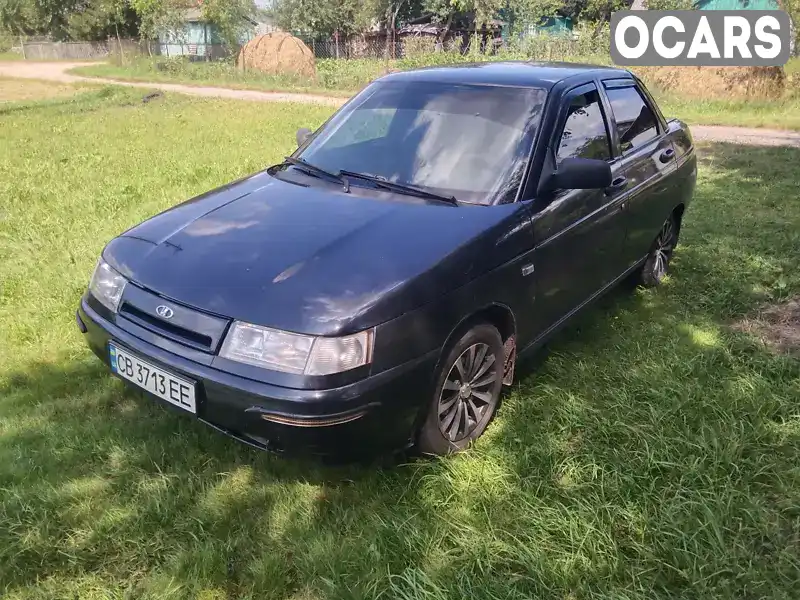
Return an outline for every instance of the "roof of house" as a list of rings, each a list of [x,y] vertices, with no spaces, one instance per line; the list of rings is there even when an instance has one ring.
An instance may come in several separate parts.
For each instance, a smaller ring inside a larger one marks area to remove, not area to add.
[[[430,23],[421,23],[419,24],[410,24],[400,28],[397,32],[398,35],[409,34],[407,35],[422,34],[437,35],[446,29],[443,25]]]

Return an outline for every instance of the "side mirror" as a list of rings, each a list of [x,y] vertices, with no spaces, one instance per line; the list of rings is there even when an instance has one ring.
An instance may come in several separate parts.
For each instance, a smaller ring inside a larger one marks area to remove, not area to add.
[[[581,158],[566,158],[558,165],[557,169],[552,175],[547,186],[549,190],[562,189],[603,189],[609,187],[612,182],[612,172],[609,164],[604,160]]]
[[[310,136],[313,132],[307,128],[299,128],[296,133],[296,139],[298,147],[302,145]]]

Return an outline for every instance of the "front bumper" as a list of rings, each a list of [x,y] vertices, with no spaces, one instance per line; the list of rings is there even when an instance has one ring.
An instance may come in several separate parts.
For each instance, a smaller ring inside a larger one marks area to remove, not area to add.
[[[270,451],[324,455],[359,455],[400,449],[411,445],[421,409],[429,401],[433,386],[433,375],[439,352],[433,352],[416,360],[339,388],[323,390],[305,390],[282,387],[253,380],[219,370],[165,350],[129,333],[95,312],[83,299],[77,312],[78,327],[85,335],[90,348],[105,364],[109,365],[108,341],[112,340],[151,363],[197,382],[197,419],[247,444]]]

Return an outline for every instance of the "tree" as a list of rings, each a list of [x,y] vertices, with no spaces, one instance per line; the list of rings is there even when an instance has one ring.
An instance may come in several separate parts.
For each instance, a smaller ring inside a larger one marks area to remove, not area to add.
[[[0,0],[0,29],[23,35],[48,35],[56,40],[79,39],[91,40],[104,39],[111,35],[116,35],[117,31],[126,36],[138,34],[138,20],[127,0]]]
[[[0,0],[0,30],[6,31],[19,35],[27,35],[40,32],[44,25],[41,21],[41,16],[36,4],[28,0]]]
[[[185,4],[180,0],[130,0],[130,5],[139,17],[140,35],[145,38],[154,39],[161,33],[167,31],[178,31],[182,22],[182,15],[185,11]]]
[[[102,40],[112,36],[118,38],[137,36],[139,29],[139,19],[128,0],[94,0],[79,7],[69,14],[67,22],[67,28],[70,39],[91,40]]]
[[[362,31],[371,24],[369,11],[363,9],[359,0],[279,0],[274,5],[273,12],[277,25],[282,28],[289,31],[300,31],[316,35],[329,36],[337,32],[344,34]]]
[[[253,0],[203,0],[201,8],[204,19],[218,26],[223,43],[231,47],[235,47],[239,44],[242,37],[249,25],[248,20],[254,16],[256,9]]]
[[[610,20],[611,14],[616,11],[630,8],[633,0],[568,0],[560,12],[563,15],[571,18],[575,21],[597,22],[606,23]]]
[[[495,18],[499,11],[508,4],[505,0],[426,0],[423,5],[424,11],[432,14],[437,22],[446,23],[451,23],[462,21],[466,21],[471,25],[482,27]]]
[[[509,2],[510,8],[512,8],[516,17],[521,21],[525,23],[537,23],[544,17],[554,16],[558,14],[567,17],[573,16],[564,13],[565,3],[557,0],[517,0],[513,2]]]
[[[0,0],[0,25],[3,29],[20,34],[33,35],[42,35],[47,34],[58,40],[69,39],[67,22],[69,15],[82,5],[78,0]]]
[[[800,20],[800,0],[776,0],[779,8],[787,12],[790,18],[790,25],[792,36],[792,44],[791,51],[796,51],[798,42],[800,44],[800,30],[797,25]]]

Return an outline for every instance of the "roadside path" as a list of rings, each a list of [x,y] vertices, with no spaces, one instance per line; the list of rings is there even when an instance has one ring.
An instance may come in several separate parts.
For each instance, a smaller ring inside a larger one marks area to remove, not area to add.
[[[196,86],[158,82],[133,82],[110,79],[79,76],[67,73],[70,69],[90,63],[76,62],[41,62],[14,61],[0,63],[0,77],[27,78],[72,83],[78,82],[128,86],[137,88],[154,89],[197,96],[268,102],[292,102],[321,104],[337,107],[344,103],[346,99],[312,94],[277,92],[268,92],[232,89],[220,87]],[[691,130],[696,140],[736,143],[750,145],[800,147],[800,132],[793,131],[723,126],[692,125]]]
[[[347,99],[311,94],[272,92],[232,89],[220,87],[198,86],[156,82],[133,82],[102,78],[78,76],[66,72],[76,67],[97,63],[73,62],[37,62],[15,61],[13,62],[0,62],[0,77],[23,78],[71,83],[87,83],[117,85],[174,92],[196,96],[269,102],[292,102],[322,104],[333,106],[341,106]]]

